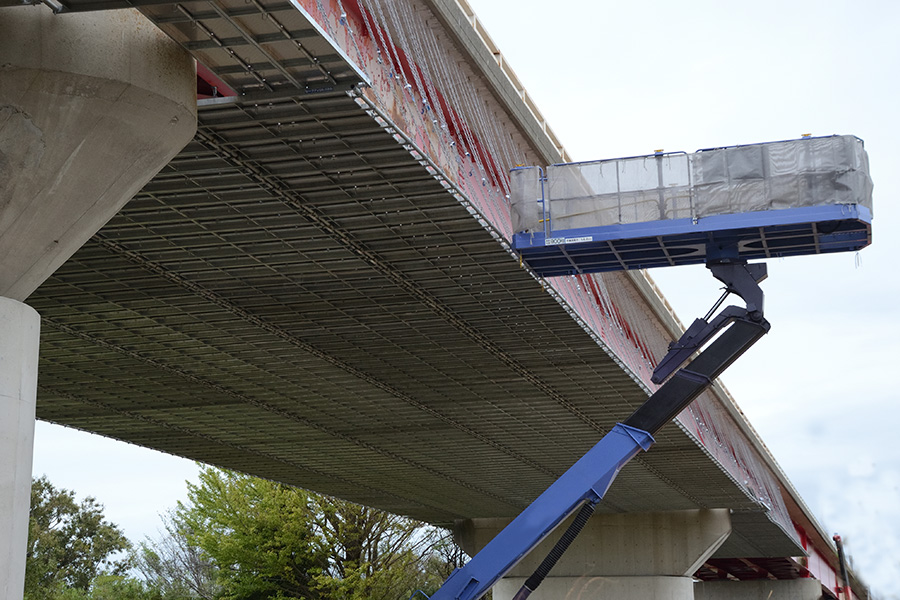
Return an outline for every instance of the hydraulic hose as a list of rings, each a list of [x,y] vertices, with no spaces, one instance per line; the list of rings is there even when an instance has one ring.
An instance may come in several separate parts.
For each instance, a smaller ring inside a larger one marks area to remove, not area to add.
[[[573,521],[545,558],[516,594],[512,600],[526,600],[532,592],[536,590],[581,531],[595,510],[592,502],[586,502],[581,508]]]

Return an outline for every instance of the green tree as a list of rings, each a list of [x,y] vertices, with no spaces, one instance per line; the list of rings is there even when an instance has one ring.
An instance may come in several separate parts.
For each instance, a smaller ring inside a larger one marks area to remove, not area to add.
[[[128,567],[128,557],[117,558],[121,552],[129,549],[130,545],[119,528],[105,519],[102,506],[91,496],[78,503],[72,491],[55,488],[44,476],[32,482],[29,533],[26,562],[25,600],[42,600],[56,598],[66,589],[87,594],[98,575],[121,575]]]
[[[188,539],[192,532],[186,524],[181,521],[176,513],[172,512],[163,518],[165,533],[159,540],[142,542],[135,554],[135,565],[149,587],[159,593],[164,600],[213,600],[219,596],[218,569],[210,557],[198,546],[192,544]]]
[[[316,576],[327,568],[328,559],[320,537],[316,535],[308,494],[283,485],[236,473],[207,468],[201,471],[199,484],[188,484],[189,504],[179,504],[175,511],[176,520],[190,542],[204,551],[216,564],[223,598],[238,600],[252,600],[276,597],[306,599],[317,598],[315,588]]]
[[[463,564],[465,556],[447,531],[418,521],[330,497],[314,495],[310,498],[315,508],[316,523],[329,554],[329,567],[318,579],[319,589],[328,600],[407,600],[417,589],[432,594],[455,569]]]
[[[204,468],[197,484],[188,483],[188,502],[180,503],[172,515],[170,535],[181,535],[187,543],[200,549],[214,564],[218,584],[217,597],[230,600],[287,599],[318,600],[395,600],[407,598],[417,589],[434,591],[462,557],[446,532],[406,518],[237,473]]]
[[[314,495],[311,502],[314,507],[314,518],[325,546],[329,551],[328,568],[317,578],[318,590],[331,600],[397,599],[406,598],[426,581],[422,558],[424,552],[433,542],[432,531],[419,522],[341,500]]]
[[[139,579],[118,575],[99,575],[92,583],[89,593],[85,596],[85,600],[163,600],[161,594]],[[58,600],[69,600],[64,597]]]

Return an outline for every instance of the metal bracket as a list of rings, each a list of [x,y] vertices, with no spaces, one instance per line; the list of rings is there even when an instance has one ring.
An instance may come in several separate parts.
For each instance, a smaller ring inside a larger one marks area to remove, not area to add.
[[[655,368],[651,378],[652,383],[660,383],[670,376],[696,352],[722,330],[735,320],[748,320],[759,323],[763,321],[764,294],[759,285],[767,276],[767,267],[765,263],[747,264],[746,261],[723,259],[706,265],[714,277],[725,284],[725,292],[704,318],[695,320],[676,342],[670,343],[668,352]],[[736,295],[744,300],[746,307],[728,306],[711,321],[709,320],[713,314],[730,294]]]
[[[763,263],[748,264],[743,261],[740,262],[718,263],[708,263],[707,267],[715,278],[725,284],[726,295],[731,294],[737,295],[745,301],[747,314],[752,320],[757,321],[761,320],[763,316],[763,306],[764,294],[759,284],[767,278],[767,265]]]

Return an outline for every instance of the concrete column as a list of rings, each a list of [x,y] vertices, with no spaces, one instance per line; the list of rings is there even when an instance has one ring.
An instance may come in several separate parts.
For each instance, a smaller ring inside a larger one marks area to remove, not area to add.
[[[823,597],[822,585],[818,580],[811,578],[802,579],[775,581],[770,580],[701,582],[695,585],[695,600],[818,600]]]
[[[38,316],[21,303],[98,230],[192,139],[196,129],[196,77],[193,57],[135,10],[56,15],[44,6],[0,7],[0,297],[0,437],[0,600],[22,600],[27,538],[37,370]]]
[[[39,331],[39,316],[33,309],[22,303],[5,298],[0,298],[0,600],[13,600],[22,598],[25,572],[25,557],[28,534],[28,517],[30,498],[37,374]]]
[[[577,539],[541,586],[530,596],[530,600],[560,600],[574,598],[581,600],[614,597],[620,600],[692,600],[694,585],[691,576],[725,540],[731,532],[730,516],[726,509],[607,515],[595,514]],[[564,530],[566,523],[492,588],[494,600],[510,600],[543,559]],[[479,519],[463,522],[457,526],[457,540],[468,553],[476,552],[498,533],[508,521],[498,519]]]

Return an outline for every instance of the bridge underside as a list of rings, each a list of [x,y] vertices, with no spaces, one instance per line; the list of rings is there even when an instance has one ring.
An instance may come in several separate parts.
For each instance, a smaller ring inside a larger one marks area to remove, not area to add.
[[[266,4],[318,60],[267,66],[276,76],[282,69],[301,80],[323,64],[335,80],[331,91],[257,90],[240,97],[202,101],[196,139],[27,301],[43,316],[38,417],[166,452],[308,488],[440,524],[466,517],[514,516],[617,422],[626,417],[647,397],[643,389],[500,244],[415,150],[348,92],[358,78],[288,2]],[[599,509],[612,512],[724,507],[735,509],[733,534],[718,557],[796,556],[803,551],[688,433],[672,424],[660,433],[656,447],[627,466]],[[184,37],[195,19],[214,31],[241,11],[258,11],[258,3],[186,3],[177,15],[171,7],[144,8],[146,13],[207,63],[236,87],[251,76],[223,60],[228,49]],[[632,285],[624,275],[609,275],[609,281],[626,289]],[[229,42],[250,52],[246,37]]]
[[[28,301],[43,317],[38,415],[45,419],[206,462],[249,472],[438,523],[469,516],[513,516],[645,397],[645,392],[621,369],[420,163],[346,94],[329,94],[255,101],[209,103],[200,110],[200,130],[194,142]],[[626,469],[604,502],[605,510],[651,511],[704,506],[759,510],[693,440],[671,425],[653,450]],[[772,525],[771,545],[754,532],[752,555],[778,553],[786,537]]]

